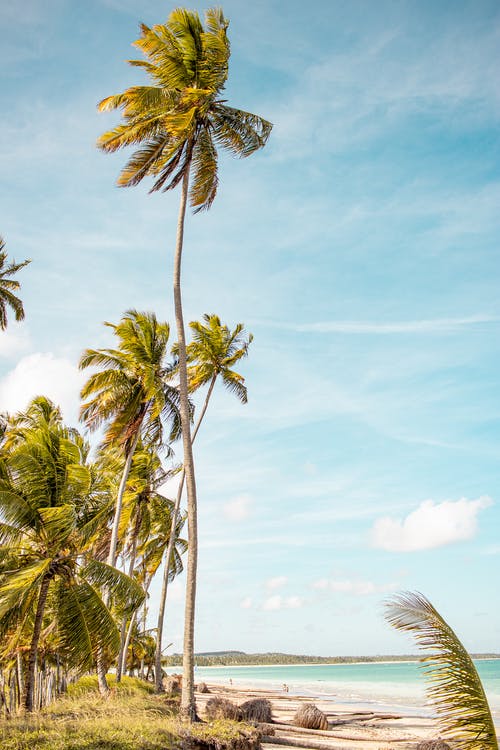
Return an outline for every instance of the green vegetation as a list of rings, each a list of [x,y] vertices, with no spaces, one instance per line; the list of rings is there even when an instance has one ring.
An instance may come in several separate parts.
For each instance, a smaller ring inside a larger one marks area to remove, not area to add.
[[[0,330],[5,330],[8,322],[7,315],[7,308],[10,307],[13,312],[17,321],[23,320],[25,315],[22,300],[14,293],[20,288],[20,284],[16,279],[10,278],[32,261],[26,260],[20,263],[11,262],[7,265],[7,253],[5,249],[5,243],[2,237],[0,237]]]
[[[197,666],[203,667],[208,666],[242,666],[261,665],[322,664],[342,664],[388,662],[398,662],[415,661],[419,658],[415,654],[405,655],[346,656],[333,656],[325,657],[310,655],[298,655],[272,652],[266,653],[250,654],[240,651],[225,651],[223,652],[203,652],[195,655]],[[173,654],[162,661],[167,666],[178,666],[182,664],[182,654]],[[472,654],[473,658],[477,659],[500,658],[500,654]]]
[[[196,715],[194,696],[194,624],[198,545],[197,534],[197,500],[190,420],[186,342],[181,290],[181,269],[185,215],[188,202],[196,212],[210,207],[216,196],[218,184],[217,146],[238,157],[247,157],[264,146],[273,126],[261,117],[228,106],[223,94],[228,75],[230,49],[227,33],[228,22],[219,8],[206,11],[204,27],[197,12],[179,8],[171,12],[166,23],[152,26],[141,25],[141,36],[134,44],[143,54],[146,60],[131,60],[130,64],[142,68],[147,74],[152,85],[134,86],[119,94],[108,97],[99,104],[101,111],[122,109],[123,123],[99,137],[98,146],[108,153],[133,145],[138,146],[117,179],[120,186],[134,186],[150,175],[154,180],[152,191],[167,191],[181,184],[181,192],[174,263],[174,301],[178,343],[178,373],[189,535],[184,633],[184,671],[182,687],[182,712],[193,720]]]
[[[21,717],[14,717],[0,725],[0,745],[3,750],[60,750],[96,750],[101,747],[110,750],[166,750],[179,747],[179,739],[186,748],[195,747],[211,750],[250,750],[258,746],[258,731],[247,725],[230,721],[218,721],[208,724],[195,724],[188,726],[179,722],[176,702],[162,695],[154,694],[153,686],[141,680],[125,677],[117,685],[113,675],[107,675],[111,691],[109,697],[103,701],[99,694],[97,677],[85,677],[69,687],[67,695],[39,713]]]

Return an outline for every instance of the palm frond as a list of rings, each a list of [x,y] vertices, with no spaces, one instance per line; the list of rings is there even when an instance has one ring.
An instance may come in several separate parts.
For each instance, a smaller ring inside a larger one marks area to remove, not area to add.
[[[394,628],[412,633],[418,646],[424,650],[434,652],[421,659],[428,684],[427,695],[436,712],[442,736],[455,742],[463,750],[498,750],[498,746],[495,729],[485,692],[472,659],[454,632],[428,600],[422,594],[407,592],[395,596],[386,603],[386,619]]]
[[[239,157],[247,157],[265,145],[270,135],[273,125],[259,116],[219,103],[214,109],[212,118],[214,127],[214,139],[224,148]]]

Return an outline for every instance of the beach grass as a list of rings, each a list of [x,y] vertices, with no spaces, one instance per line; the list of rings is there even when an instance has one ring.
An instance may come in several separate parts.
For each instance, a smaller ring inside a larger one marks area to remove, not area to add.
[[[179,721],[176,702],[164,695],[155,695],[150,684],[133,678],[124,678],[119,687],[110,679],[112,690],[108,699],[101,699],[96,688],[96,677],[85,677],[69,689],[68,694],[40,712],[0,720],[0,747],[4,750],[166,750],[182,747],[201,747],[236,750],[241,747],[251,747],[254,739],[252,728],[235,722],[221,721],[205,724],[193,724],[188,728]]]

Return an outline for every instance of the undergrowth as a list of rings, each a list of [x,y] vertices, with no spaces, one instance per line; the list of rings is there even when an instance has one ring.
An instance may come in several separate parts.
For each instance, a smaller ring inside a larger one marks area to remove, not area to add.
[[[123,678],[122,684],[116,685],[112,675],[107,676],[112,691],[107,699],[100,698],[95,677],[84,677],[68,689],[68,694],[40,712],[29,715],[22,715],[0,720],[0,750],[257,750],[259,743],[259,733],[249,725],[227,720],[221,720],[208,723],[183,724],[179,719],[176,705],[166,695],[156,695],[152,686],[136,678]]]

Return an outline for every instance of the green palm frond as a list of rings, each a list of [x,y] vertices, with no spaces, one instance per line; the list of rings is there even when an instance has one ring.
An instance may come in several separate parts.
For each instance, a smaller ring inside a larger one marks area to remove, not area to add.
[[[269,122],[253,114],[226,106],[221,97],[227,80],[230,49],[227,33],[228,22],[219,8],[206,11],[204,25],[196,11],[177,8],[171,12],[166,23],[152,26],[141,25],[141,37],[133,43],[143,53],[145,60],[130,60],[129,64],[145,69],[154,85],[133,87],[104,99],[98,106],[101,111],[121,109],[124,121],[98,139],[98,146],[105,151],[114,151],[125,146],[139,145],[117,180],[120,186],[134,186],[147,176],[155,177],[152,191],[174,189],[185,176],[191,175],[190,203],[195,212],[209,208],[215,198],[218,185],[216,144],[241,157],[247,156],[265,145],[272,127]]]
[[[136,609],[141,605],[144,600],[145,595],[141,586],[131,578],[116,568],[103,562],[94,559],[90,559],[82,571],[82,576],[90,583],[100,589],[104,588],[110,591],[116,599],[123,604],[125,603],[132,610]]]
[[[436,712],[442,736],[457,743],[462,750],[499,750],[494,725],[485,692],[472,659],[454,632],[432,605],[422,594],[407,592],[393,597],[387,603],[386,618],[391,625],[397,629],[409,632],[413,635],[418,646],[424,650],[433,652],[422,658],[425,676],[428,681],[427,694]]]
[[[2,582],[0,586],[0,619],[12,609],[21,607],[26,599],[35,597],[41,582],[49,570],[50,566],[50,559],[43,559],[12,572]]]
[[[61,643],[60,650],[68,664],[81,668],[90,668],[97,652],[98,645],[116,654],[119,648],[119,634],[116,624],[97,591],[86,581],[79,582],[59,582],[58,591],[57,622]]]
[[[22,301],[13,293],[20,288],[20,284],[16,279],[10,278],[31,262],[30,260],[26,260],[20,263],[13,261],[7,264],[7,254],[5,250],[5,243],[2,237],[0,237],[0,329],[3,330],[7,327],[7,307],[11,308],[17,321],[23,320],[25,315]]]

